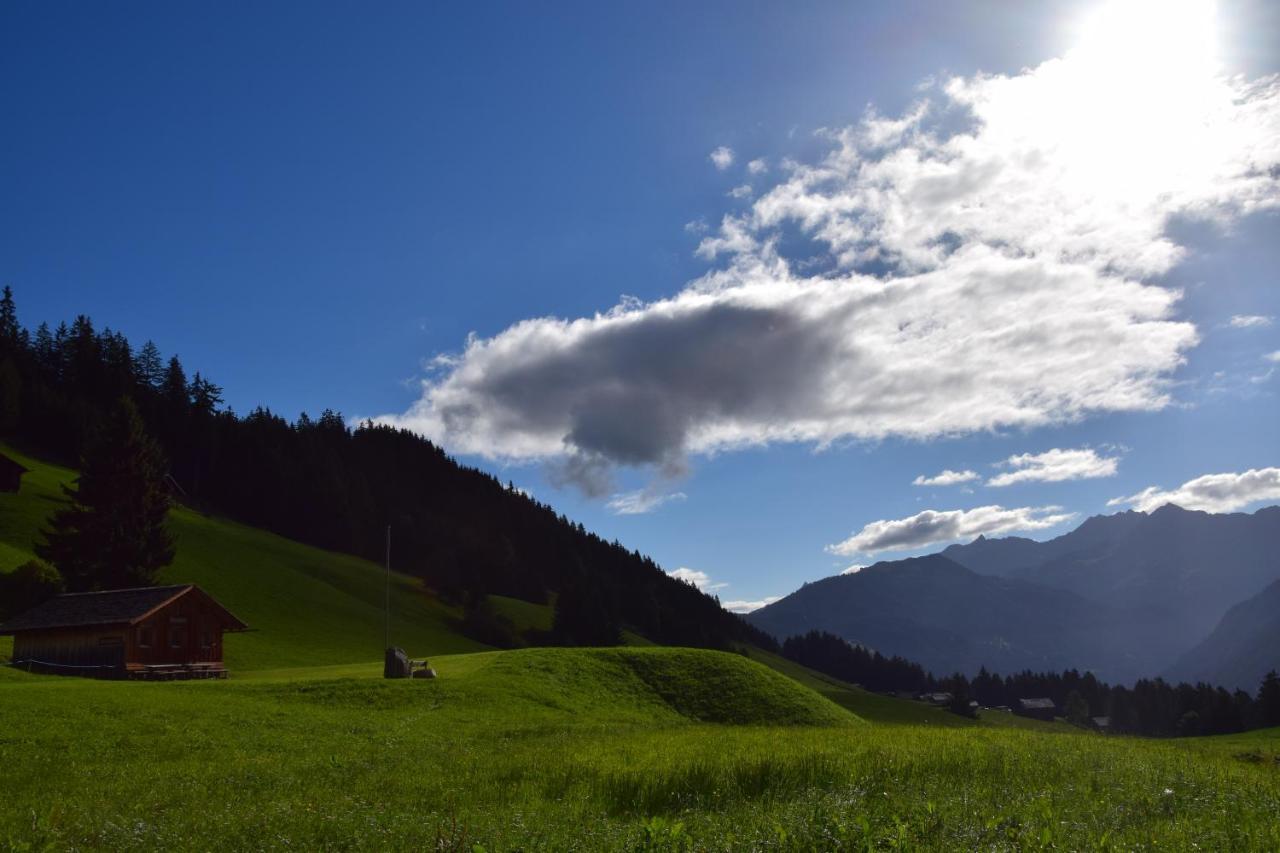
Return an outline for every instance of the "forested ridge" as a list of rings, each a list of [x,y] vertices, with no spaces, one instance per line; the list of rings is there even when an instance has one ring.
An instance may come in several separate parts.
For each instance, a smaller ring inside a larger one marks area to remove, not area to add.
[[[313,545],[382,561],[386,526],[392,525],[392,562],[398,570],[415,575],[444,597],[474,605],[488,594],[501,594],[541,603],[562,592],[556,623],[560,642],[610,642],[627,626],[660,643],[723,648],[738,640],[776,649],[776,642],[692,586],[669,577],[652,559],[594,534],[486,472],[459,464],[433,443],[409,431],[368,423],[352,428],[335,410],[289,420],[261,406],[242,416],[223,404],[222,389],[199,371],[190,373],[176,355],[165,358],[150,340],[139,347],[109,328],[97,329],[87,315],[51,328],[46,322],[30,331],[20,323],[12,292],[6,287],[0,303],[0,433],[28,449],[74,465],[93,429],[122,397],[131,399],[168,458],[175,494],[185,503]]]

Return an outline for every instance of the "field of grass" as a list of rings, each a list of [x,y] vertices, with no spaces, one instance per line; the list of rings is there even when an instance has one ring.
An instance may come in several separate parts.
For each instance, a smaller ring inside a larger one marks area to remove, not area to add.
[[[541,850],[1142,849],[1280,850],[1280,729],[1222,738],[1161,741],[1102,736],[989,712],[977,721],[854,688],[755,648],[729,653],[663,648],[486,650],[454,633],[455,612],[430,598],[408,577],[394,578],[395,639],[416,656],[429,655],[437,680],[385,681],[380,678],[382,571],[369,562],[317,550],[249,528],[181,509],[173,515],[180,553],[164,580],[198,582],[258,630],[226,639],[233,678],[225,682],[125,683],[30,675],[0,666],[0,850],[112,848]],[[20,563],[71,472],[21,457],[33,470],[20,495],[0,495],[0,567]],[[548,628],[550,607],[497,598],[494,607],[521,628]]]
[[[383,682],[374,663],[276,672],[260,671],[238,681],[158,684],[95,682],[0,671],[1,847],[284,848],[584,849],[1130,849],[1142,847],[1275,850],[1280,843],[1280,730],[1193,741],[1159,741],[974,726],[951,727],[866,722],[763,666],[735,654],[671,649],[528,650],[437,657],[438,680]]]

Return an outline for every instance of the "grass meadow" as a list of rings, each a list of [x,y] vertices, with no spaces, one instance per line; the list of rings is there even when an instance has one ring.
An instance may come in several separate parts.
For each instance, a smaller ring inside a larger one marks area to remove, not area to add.
[[[31,675],[0,665],[0,850],[173,849],[691,850],[1090,849],[1278,850],[1280,840],[1280,729],[1229,737],[1168,741],[1107,737],[989,712],[972,722],[923,705],[866,693],[753,648],[742,654],[664,648],[488,650],[454,632],[456,612],[428,596],[410,577],[394,577],[394,637],[415,656],[429,655],[440,679],[386,682],[380,678],[383,576],[379,566],[180,509],[173,520],[180,550],[164,581],[197,581],[256,629],[226,638],[232,678],[224,682],[126,683]],[[32,469],[19,495],[0,495],[0,570],[20,563],[73,472],[15,454]],[[495,605],[518,626],[546,628],[550,608],[504,599]]]
[[[1280,848],[1280,730],[1196,741],[1154,741],[1002,726],[869,722],[741,655],[686,650],[620,650],[527,650],[439,657],[437,681],[383,682],[375,665],[346,665],[282,672],[263,671],[227,682],[144,684],[83,681],[0,671],[0,766],[3,770],[0,844],[13,849],[160,848],[719,850],[906,849],[1164,849],[1269,850]]]

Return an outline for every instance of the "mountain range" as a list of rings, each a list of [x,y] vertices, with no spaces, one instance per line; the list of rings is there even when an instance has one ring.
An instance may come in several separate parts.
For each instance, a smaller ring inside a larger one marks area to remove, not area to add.
[[[1128,512],[1090,518],[1073,531],[1044,543],[1018,537],[977,539],[930,556],[877,563],[858,572],[811,583],[748,617],[754,624],[779,638],[820,628],[881,652],[907,657],[938,673],[975,673],[981,666],[999,672],[1072,668],[1091,671],[1108,681],[1125,682],[1161,674],[1253,689],[1267,669],[1280,666],[1280,509],[1270,506],[1251,514],[1213,514],[1167,505],[1150,513]]]

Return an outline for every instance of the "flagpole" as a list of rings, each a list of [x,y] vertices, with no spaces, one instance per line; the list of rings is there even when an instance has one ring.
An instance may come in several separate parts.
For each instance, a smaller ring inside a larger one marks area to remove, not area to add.
[[[385,591],[385,619],[384,648],[388,650],[391,646],[390,637],[390,623],[391,619],[390,608],[391,573],[391,525],[386,526],[386,545],[385,562],[386,568]]]

